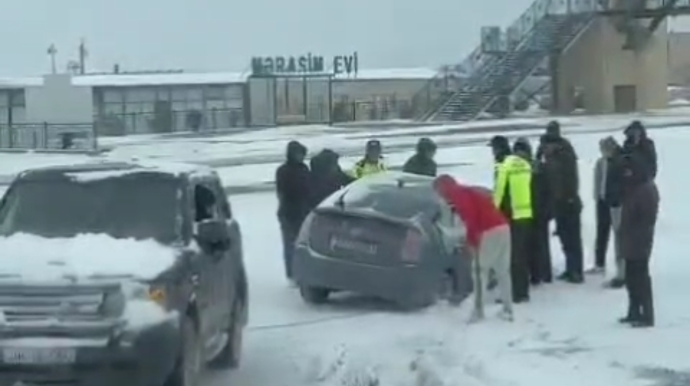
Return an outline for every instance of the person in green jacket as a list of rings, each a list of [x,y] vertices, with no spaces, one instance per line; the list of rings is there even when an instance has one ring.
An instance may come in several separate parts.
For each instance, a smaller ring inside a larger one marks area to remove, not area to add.
[[[380,173],[386,171],[387,167],[383,161],[382,148],[381,141],[373,139],[366,142],[365,153],[363,158],[355,164],[350,174],[353,178],[358,179],[363,177]]]
[[[408,173],[435,177],[437,173],[437,165],[434,158],[437,148],[436,144],[430,138],[424,137],[419,140],[416,146],[416,153],[407,160],[403,167],[403,172]]]

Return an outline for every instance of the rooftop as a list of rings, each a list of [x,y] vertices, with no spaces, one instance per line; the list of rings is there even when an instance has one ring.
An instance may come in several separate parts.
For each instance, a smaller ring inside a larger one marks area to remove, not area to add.
[[[60,178],[69,177],[84,181],[90,181],[94,180],[118,177],[131,174],[144,173],[150,173],[163,174],[178,177],[184,175],[206,175],[214,173],[212,169],[204,166],[181,163],[164,163],[153,161],[145,161],[133,160],[129,162],[115,162],[109,161],[68,165],[62,165],[42,167],[30,169],[23,172],[17,177],[21,179],[48,178]]]
[[[173,85],[203,85],[244,83],[249,76],[248,72],[241,73],[233,72],[183,73],[120,74],[78,75],[72,77],[72,84],[78,86],[105,87],[150,86]],[[341,74],[333,78],[337,80],[365,80],[416,79],[431,79],[437,74],[436,70],[425,68],[398,68],[396,69],[380,69],[360,70],[356,76]],[[0,88],[19,88],[43,85],[43,77],[22,77],[16,78],[0,77]]]

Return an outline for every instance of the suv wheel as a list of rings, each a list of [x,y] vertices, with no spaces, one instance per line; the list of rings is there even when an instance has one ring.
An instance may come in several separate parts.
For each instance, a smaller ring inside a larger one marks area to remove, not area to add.
[[[321,304],[326,303],[330,294],[330,290],[324,288],[307,286],[302,285],[300,288],[300,294],[304,301],[310,304]]]
[[[182,346],[178,361],[172,373],[165,386],[198,386],[200,383],[200,376],[202,360],[202,354],[195,322],[189,317],[185,317],[182,321],[181,327],[182,335]]]
[[[218,355],[209,362],[209,367],[216,369],[234,369],[238,367],[241,360],[244,326],[242,325],[241,316],[244,307],[241,301],[235,300],[232,313],[231,323],[226,332],[228,336],[227,342]]]

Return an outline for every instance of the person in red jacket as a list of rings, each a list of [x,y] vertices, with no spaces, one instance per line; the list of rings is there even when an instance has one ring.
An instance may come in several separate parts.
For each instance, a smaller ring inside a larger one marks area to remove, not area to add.
[[[510,269],[511,241],[510,229],[506,219],[493,202],[491,195],[476,187],[466,186],[457,182],[450,175],[441,175],[434,180],[434,188],[441,197],[449,204],[464,223],[466,230],[466,241],[475,263],[474,273],[475,303],[471,321],[476,321],[484,318],[484,304],[483,293],[488,282],[489,272],[493,270],[496,276],[501,300],[503,307],[499,317],[513,321],[512,288]]]

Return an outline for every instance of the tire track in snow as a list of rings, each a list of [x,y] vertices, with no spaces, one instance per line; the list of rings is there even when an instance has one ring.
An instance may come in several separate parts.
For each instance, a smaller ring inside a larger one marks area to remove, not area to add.
[[[330,322],[334,322],[351,319],[360,318],[367,316],[379,315],[383,314],[382,312],[368,311],[351,314],[336,315],[299,321],[265,325],[249,326],[246,330],[249,332],[254,332],[281,329],[291,329],[315,325],[325,324]]]

